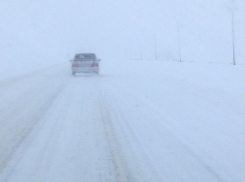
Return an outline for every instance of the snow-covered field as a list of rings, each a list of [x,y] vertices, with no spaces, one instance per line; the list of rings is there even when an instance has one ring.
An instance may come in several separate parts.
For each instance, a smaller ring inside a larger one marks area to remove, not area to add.
[[[82,74],[75,77],[71,76],[69,63],[65,63],[23,75],[19,72],[18,77],[12,78],[11,72],[0,73],[0,90],[0,182],[89,182],[113,182],[117,181],[124,182],[218,182],[245,182],[245,131],[245,84],[245,67],[221,64],[168,62],[160,61],[142,61],[138,60],[124,61],[111,61],[101,60],[101,76],[86,74]]]

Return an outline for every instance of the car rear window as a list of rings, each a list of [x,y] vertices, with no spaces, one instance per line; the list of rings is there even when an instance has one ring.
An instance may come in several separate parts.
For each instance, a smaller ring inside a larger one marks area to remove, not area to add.
[[[96,59],[96,58],[95,54],[76,54],[75,57],[75,59]]]

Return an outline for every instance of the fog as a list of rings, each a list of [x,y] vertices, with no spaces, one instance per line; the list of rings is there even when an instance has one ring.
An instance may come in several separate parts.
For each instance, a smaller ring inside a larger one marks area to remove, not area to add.
[[[102,1],[94,0],[62,0],[58,1],[50,0],[1,0],[0,5],[1,26],[0,33],[0,62],[12,60],[16,62],[34,62],[39,63],[54,62],[60,62],[68,60],[77,52],[94,52],[102,59],[140,59],[140,50],[142,50],[142,59],[154,59],[155,55],[154,40],[154,35],[156,36],[157,58],[161,60],[175,61],[179,59],[179,51],[178,26],[180,31],[180,39],[181,53],[183,61],[232,63],[232,39],[231,12],[229,9],[232,5],[232,1],[226,0],[208,0],[204,1],[194,0],[154,0],[148,1],[136,0],[132,1],[128,0],[119,1],[106,0]],[[245,2],[241,0],[236,0],[235,5],[236,9],[235,14],[235,36],[237,63],[244,64],[245,52],[245,35],[244,37],[245,27],[244,23],[245,17]]]
[[[117,181],[146,182],[158,182],[162,181],[173,182],[245,182],[245,141],[245,86],[244,82],[245,74],[245,0],[63,0],[0,0],[0,166],[0,182],[37,182],[50,181],[54,182],[99,181],[113,182]],[[75,59],[70,62],[76,53],[95,53],[101,61],[92,59]],[[237,65],[233,66],[233,41],[235,45],[235,52]]]

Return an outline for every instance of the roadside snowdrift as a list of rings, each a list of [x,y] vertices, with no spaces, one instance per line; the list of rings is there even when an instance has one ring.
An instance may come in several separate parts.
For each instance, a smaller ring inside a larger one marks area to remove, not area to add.
[[[121,88],[123,94],[115,93],[116,97],[120,97],[124,104],[120,103],[122,108],[127,108],[127,114],[134,108],[140,109],[142,116],[138,115],[138,118],[132,115],[130,121],[137,120],[141,121],[139,117],[148,122],[155,128],[150,132],[146,132],[150,129],[142,129],[142,123],[135,123],[135,131],[138,132],[139,138],[145,138],[144,143],[150,157],[160,169],[160,174],[166,166],[165,160],[158,159],[165,153],[168,145],[164,145],[159,136],[155,133],[171,132],[190,154],[221,181],[231,181],[235,179],[245,180],[243,173],[245,160],[244,154],[245,150],[244,144],[245,114],[245,84],[245,67],[220,64],[166,62],[158,61],[127,61],[121,62],[119,61],[114,63],[113,72],[110,76],[115,75],[121,79],[117,86]],[[182,168],[178,162],[182,161],[185,155],[177,148],[171,151],[177,155],[171,160],[171,155],[169,163],[174,165],[173,168],[179,165],[179,169],[186,175],[185,167]],[[133,95],[138,97],[138,101],[128,102],[128,99],[124,98],[123,93],[133,93]],[[110,73],[110,64],[104,64],[104,73]],[[169,173],[167,181],[172,181],[175,174]],[[175,181],[182,181],[178,177]],[[192,172],[198,174],[198,170]],[[175,161],[177,156],[179,160]],[[187,176],[186,181],[189,181]],[[171,145],[171,139],[169,145]],[[150,147],[154,144],[154,147]]]

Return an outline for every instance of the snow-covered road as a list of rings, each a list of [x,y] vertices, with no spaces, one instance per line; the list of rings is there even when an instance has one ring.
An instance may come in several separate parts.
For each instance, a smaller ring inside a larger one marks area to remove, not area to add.
[[[139,71],[136,63],[127,68],[128,64],[119,65],[118,70],[107,65],[100,76],[87,74],[72,77],[70,73],[69,64],[51,67],[9,80],[0,84],[0,182],[114,182],[208,182],[240,182],[245,181],[245,149],[244,145],[245,133],[244,91],[244,87],[234,84],[234,88],[239,87],[241,90],[235,94],[229,88],[229,80],[216,87],[215,81],[211,83],[202,79],[189,79],[171,75],[171,71],[162,73],[156,69],[155,72],[148,71],[146,62],[146,68]]]

